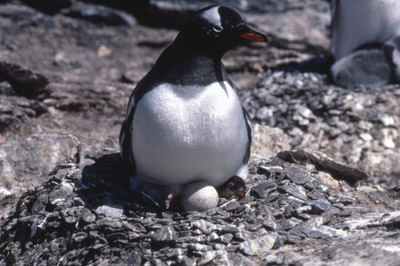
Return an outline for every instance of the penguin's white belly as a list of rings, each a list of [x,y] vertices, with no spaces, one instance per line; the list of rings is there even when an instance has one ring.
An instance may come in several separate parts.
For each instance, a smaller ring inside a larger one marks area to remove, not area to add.
[[[246,124],[239,99],[235,91],[228,82],[224,82],[224,89],[219,82],[215,82],[204,88],[191,86],[181,87],[170,84],[163,84],[145,94],[136,106],[133,123],[132,147],[138,176],[148,181],[164,184],[183,184],[193,181],[204,181],[212,185],[220,185],[236,174],[243,165],[243,161],[247,146],[248,138]]]
[[[400,34],[400,0],[342,0],[336,8],[336,19],[332,28],[332,48],[336,61],[350,53],[359,47],[368,43],[383,43],[389,39]]]

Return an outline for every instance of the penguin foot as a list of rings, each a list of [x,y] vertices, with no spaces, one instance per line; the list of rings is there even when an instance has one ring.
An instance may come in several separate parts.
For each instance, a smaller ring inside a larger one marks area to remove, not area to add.
[[[176,195],[177,194],[175,190],[169,189],[168,190],[166,190],[170,193],[168,194],[165,202],[165,206],[167,210],[171,208],[171,202],[175,199]]]
[[[169,186],[165,186],[159,185],[141,180],[136,177],[130,177],[130,184],[132,189],[139,197],[142,204],[148,207],[157,209],[162,210],[167,210],[171,209],[176,198],[177,192],[175,189]]]

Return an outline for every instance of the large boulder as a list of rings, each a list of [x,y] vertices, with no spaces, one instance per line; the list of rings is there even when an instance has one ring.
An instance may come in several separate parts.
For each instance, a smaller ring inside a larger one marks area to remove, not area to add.
[[[39,185],[45,180],[47,176],[57,165],[64,164],[68,162],[76,162],[80,143],[78,139],[72,135],[52,134],[35,134],[26,138],[22,138],[18,136],[11,137],[5,142],[0,145],[0,198],[9,195],[18,195],[27,190]]]

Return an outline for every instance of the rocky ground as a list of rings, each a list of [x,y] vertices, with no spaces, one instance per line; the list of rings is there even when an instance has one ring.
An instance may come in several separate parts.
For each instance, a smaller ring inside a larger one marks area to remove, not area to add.
[[[242,47],[224,56],[224,62],[239,91],[243,103],[258,127],[246,197],[239,201],[233,200],[205,213],[177,213],[152,211],[141,207],[125,188],[117,154],[119,130],[125,114],[128,97],[141,77],[149,70],[159,54],[173,39],[186,16],[203,5],[205,1],[140,1],[129,5],[124,1],[115,1],[112,6],[106,6],[107,1],[13,1],[0,1],[0,199],[1,209],[0,265],[14,265],[139,264],[154,265],[175,264],[250,265],[322,265],[367,264],[398,265],[399,257],[400,135],[400,90],[398,85],[342,88],[332,84],[330,76],[329,29],[330,18],[329,3],[323,0],[247,1],[230,1],[254,27],[269,34],[271,41],[268,46]],[[309,152],[303,148],[309,148],[327,154],[333,161]],[[301,150],[297,152],[277,153],[282,150]]]

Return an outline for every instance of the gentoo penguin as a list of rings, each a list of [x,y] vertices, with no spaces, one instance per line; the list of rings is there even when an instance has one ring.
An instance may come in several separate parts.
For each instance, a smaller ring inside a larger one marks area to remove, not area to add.
[[[400,0],[332,0],[332,51],[336,61],[347,55],[363,45],[374,43],[382,44],[391,38],[400,35]]]
[[[239,176],[243,185],[248,173],[247,165],[252,137],[252,126],[248,115],[240,102],[234,85],[230,80],[221,61],[222,56],[228,51],[236,46],[254,42],[267,42],[266,36],[249,28],[238,13],[227,7],[214,5],[205,8],[197,12],[187,21],[174,41],[160,56],[153,67],[138,84],[130,97],[126,118],[121,129],[120,136],[121,156],[131,169],[131,186],[159,205],[164,205],[162,201],[168,201],[164,207],[168,208],[170,199],[179,192],[180,187],[195,181],[204,182],[215,187],[225,184],[232,177]]]

